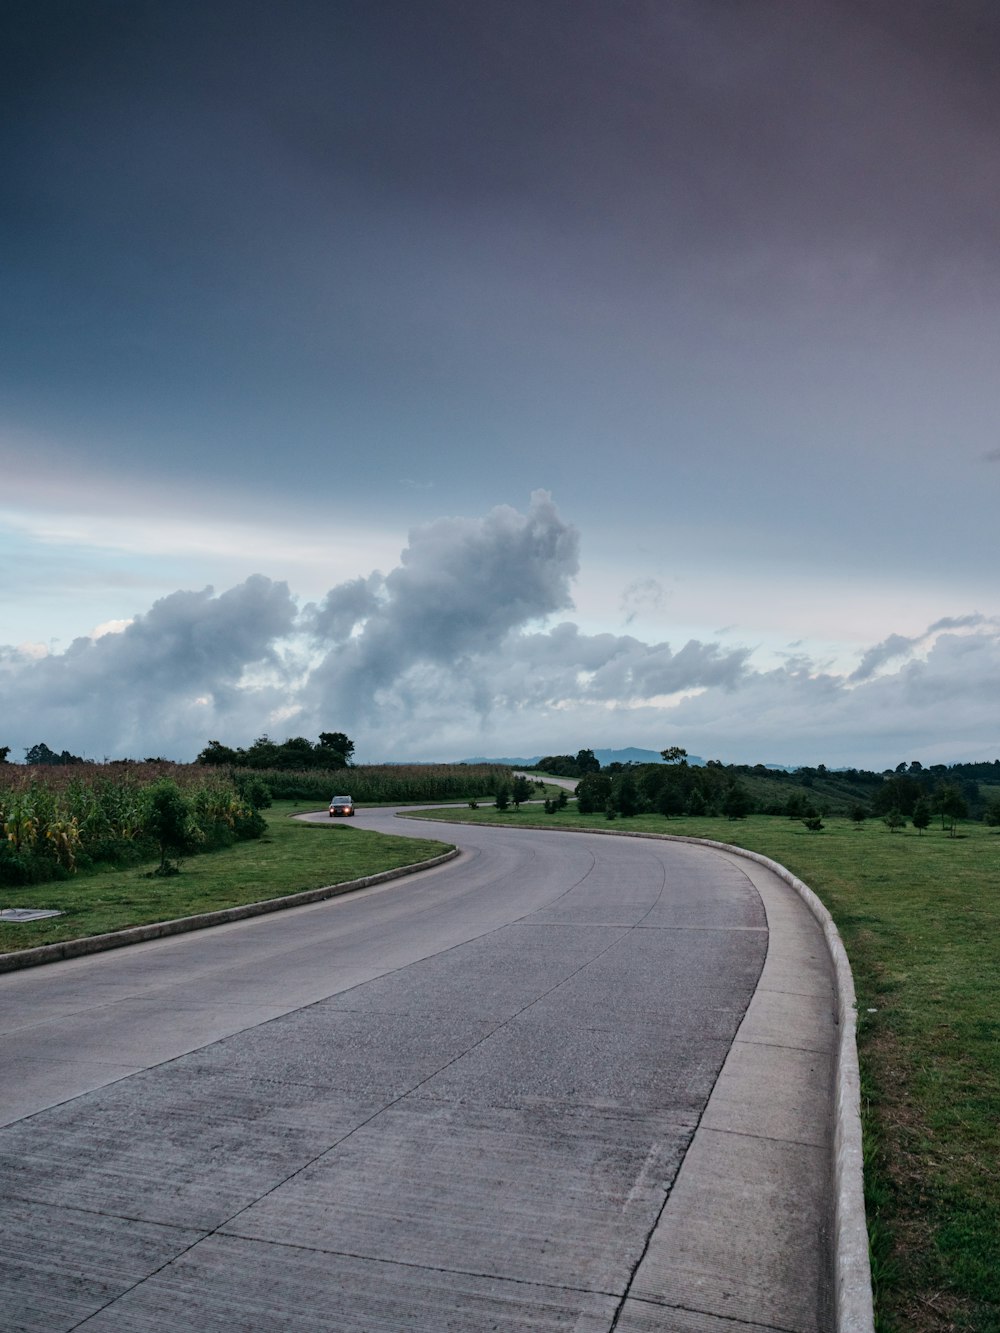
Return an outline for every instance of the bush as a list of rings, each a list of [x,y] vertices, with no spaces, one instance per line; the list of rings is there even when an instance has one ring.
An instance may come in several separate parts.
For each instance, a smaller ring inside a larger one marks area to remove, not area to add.
[[[250,806],[257,811],[272,807],[272,795],[268,784],[261,777],[242,774],[236,778],[236,790]]]
[[[155,841],[160,853],[160,872],[163,872],[171,852],[177,857],[192,850],[204,836],[193,820],[191,806],[172,779],[163,779],[146,790],[147,805],[145,823],[150,837]]]

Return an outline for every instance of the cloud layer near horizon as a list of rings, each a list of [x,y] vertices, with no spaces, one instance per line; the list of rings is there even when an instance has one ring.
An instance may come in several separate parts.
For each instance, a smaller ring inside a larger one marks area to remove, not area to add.
[[[216,596],[211,588],[171,593],[117,632],[75,640],[65,652],[44,656],[0,647],[0,741],[18,751],[40,741],[93,758],[154,755],[188,760],[212,738],[241,745],[266,730],[277,738],[340,728],[355,737],[359,760],[458,759],[472,754],[574,751],[584,745],[658,748],[671,743],[728,761],[851,764],[880,768],[910,758],[943,762],[1000,754],[1000,619],[974,613],[940,618],[919,636],[890,635],[864,652],[854,673],[834,674],[802,656],[770,670],[756,667],[752,649],[692,639],[677,646],[614,633],[586,634],[572,620],[551,618],[572,609],[572,583],[579,570],[579,535],[544,492],[535,492],[526,513],[501,505],[478,519],[448,518],[414,529],[395,569],[334,585],[320,602],[300,608],[287,585],[258,574]]]

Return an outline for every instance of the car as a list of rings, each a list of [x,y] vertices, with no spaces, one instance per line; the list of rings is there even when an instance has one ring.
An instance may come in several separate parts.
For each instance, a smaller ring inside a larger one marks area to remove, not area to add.
[[[352,797],[348,795],[340,795],[332,797],[329,808],[329,816],[332,817],[353,817],[355,814],[355,806]]]

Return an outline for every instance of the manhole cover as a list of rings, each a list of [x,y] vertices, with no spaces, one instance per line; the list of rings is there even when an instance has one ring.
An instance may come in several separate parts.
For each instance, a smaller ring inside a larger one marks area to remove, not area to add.
[[[23,908],[19,909],[6,909],[0,910],[0,920],[15,922],[26,922],[61,915],[61,911],[50,909],[38,909]]]

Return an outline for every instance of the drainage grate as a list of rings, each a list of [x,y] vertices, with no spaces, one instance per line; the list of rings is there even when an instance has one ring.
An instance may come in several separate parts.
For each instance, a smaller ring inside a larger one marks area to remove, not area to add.
[[[53,909],[38,909],[22,908],[20,909],[8,909],[0,910],[0,920],[18,923],[32,921],[50,917],[62,915],[63,912]]]

